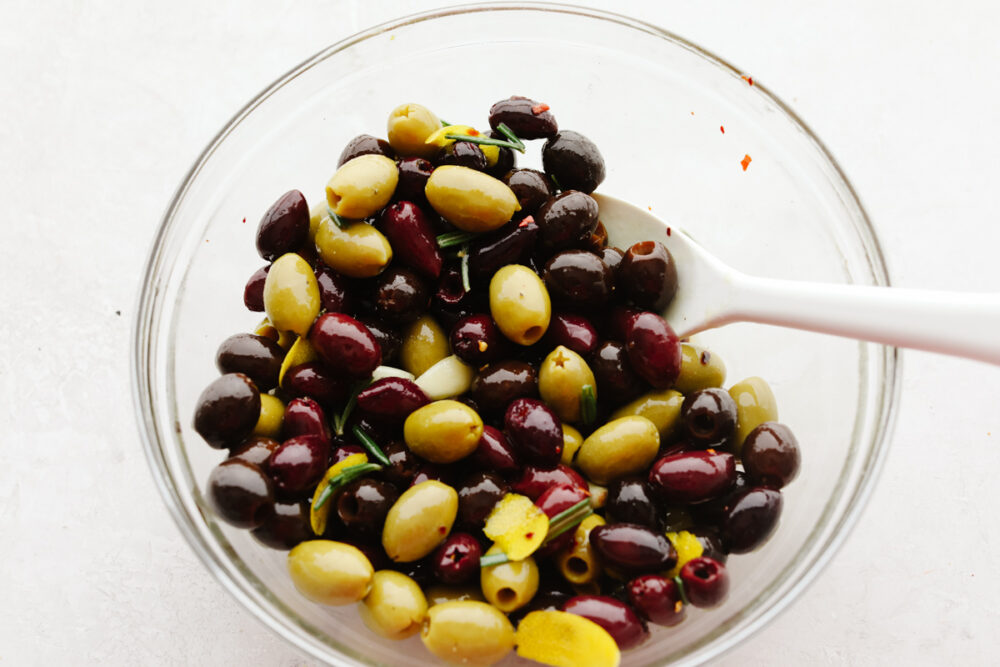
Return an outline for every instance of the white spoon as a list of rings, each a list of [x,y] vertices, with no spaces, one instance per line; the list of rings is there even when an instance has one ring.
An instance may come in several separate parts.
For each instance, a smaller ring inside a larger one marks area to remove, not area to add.
[[[602,221],[611,238],[630,242],[652,239],[664,242],[678,267],[678,292],[663,315],[681,337],[734,322],[747,321],[808,330],[891,345],[925,350],[1000,364],[1000,293],[965,293],[852,285],[799,282],[756,277],[738,272],[707,252],[680,229],[667,224],[646,210],[609,196],[595,193]]]

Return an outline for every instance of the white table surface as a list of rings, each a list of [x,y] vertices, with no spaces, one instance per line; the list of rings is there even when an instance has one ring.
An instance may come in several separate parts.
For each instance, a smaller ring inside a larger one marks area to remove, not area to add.
[[[180,536],[154,488],[132,418],[128,374],[128,337],[140,269],[162,210],[193,159],[233,112],[272,80],[322,47],[370,24],[443,3],[419,1],[363,2],[295,0],[133,2],[5,0],[0,6],[0,201],[3,205],[0,273],[0,665],[111,664],[309,665],[309,660],[253,619],[209,576]],[[997,181],[1000,177],[999,8],[995,3],[960,1],[802,3],[789,0],[751,2],[617,2],[617,9],[664,26],[740,66],[792,105],[832,150],[860,194],[881,236],[896,285],[964,290],[1000,290]],[[720,661],[722,665],[881,664],[995,664],[1000,624],[1000,527],[996,516],[1000,429],[1000,369],[921,353],[905,353],[902,403],[892,448],[879,484],[853,534],[812,587],[767,629]]]

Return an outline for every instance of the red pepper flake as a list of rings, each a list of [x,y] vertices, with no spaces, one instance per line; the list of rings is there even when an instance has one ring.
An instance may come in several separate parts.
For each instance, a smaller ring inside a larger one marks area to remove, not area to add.
[[[478,136],[481,134],[479,131],[473,128],[470,128],[467,133],[468,135],[473,137]]]
[[[245,216],[242,220],[242,223],[245,224],[246,222],[246,218]]]
[[[741,164],[744,172],[745,171],[746,171],[749,165],[752,160],[750,156],[747,153],[741,161]]]
[[[650,212],[652,209],[652,207],[651,206],[647,206],[647,208]]]
[[[525,538],[529,540],[533,538],[534,534],[533,532],[528,532],[527,534],[526,532]]]
[[[544,103],[540,103],[533,106],[531,110],[534,115],[538,115],[547,111],[550,110],[550,106]]]
[[[722,134],[725,134],[725,130],[723,125],[722,127],[720,124],[720,130]]]
[[[713,454],[717,453],[715,449],[713,448],[708,448],[706,451],[711,454]]]
[[[745,75],[740,77],[745,81],[751,86],[754,86],[752,77],[746,76]]]
[[[668,237],[671,236],[672,232],[671,228],[667,226],[666,230],[666,234]]]
[[[438,531],[441,535],[445,535],[448,531],[447,527],[445,526],[439,526]]]
[[[691,110],[690,115],[694,116],[696,114],[694,113],[696,112],[692,111]]]
[[[534,222],[534,216],[528,215],[519,223],[518,227],[521,228],[525,227]]]

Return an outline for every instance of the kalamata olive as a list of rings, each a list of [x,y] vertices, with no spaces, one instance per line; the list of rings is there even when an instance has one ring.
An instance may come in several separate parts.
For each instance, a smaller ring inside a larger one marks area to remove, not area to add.
[[[337,165],[339,167],[351,160],[362,155],[372,154],[384,156],[395,160],[396,154],[388,142],[370,135],[362,134],[351,139],[344,148],[339,158]]]
[[[590,497],[589,491],[574,484],[561,483],[551,486],[535,500],[535,504],[551,519],[560,513],[570,508],[585,499]],[[543,558],[563,549],[573,543],[575,531],[569,530],[560,535],[550,537],[548,543],[540,547],[535,553],[535,558]]]
[[[325,313],[316,320],[309,334],[309,340],[320,356],[335,371],[341,371],[353,377],[366,377],[382,362],[381,349],[375,337],[367,327],[357,320],[341,313]]]
[[[487,413],[502,413],[512,401],[518,398],[530,398],[538,395],[536,369],[530,364],[518,361],[506,360],[491,364],[478,372],[472,383],[470,393],[481,409]]]
[[[608,596],[599,596],[584,595],[571,598],[563,604],[562,610],[588,619],[599,625],[610,634],[622,651],[641,645],[648,637],[649,633],[643,622],[633,609],[618,599]]]
[[[596,201],[587,194],[573,189],[568,189],[561,194],[548,200],[539,210],[536,217],[539,228],[538,238],[542,248],[551,251],[569,248],[587,238],[597,226],[599,210]]]
[[[384,481],[373,479],[359,479],[347,485],[338,496],[336,508],[337,514],[344,526],[353,531],[370,534],[378,534],[390,508],[399,496],[399,490],[393,485]]]
[[[261,219],[257,230],[256,243],[258,252],[266,261],[272,261],[286,253],[295,252],[307,242],[309,229],[309,209],[303,194],[296,189],[283,194],[267,211]]]
[[[330,442],[330,432],[325,413],[319,403],[310,398],[297,398],[292,400],[286,405],[282,422],[282,437],[286,440],[298,436],[315,436],[326,442]]]
[[[414,411],[430,402],[425,393],[412,381],[404,378],[394,377],[387,377],[376,381],[358,393],[356,401],[358,408],[373,415],[395,419],[403,419]]]
[[[505,413],[504,421],[506,433],[520,456],[525,460],[543,466],[554,466],[560,462],[563,443],[563,438],[560,420],[550,408],[541,401],[529,398],[518,398],[510,403]]]
[[[439,324],[449,330],[462,318],[472,314],[486,310],[481,304],[483,294],[481,290],[468,291],[464,289],[460,265],[456,264],[447,264],[443,267],[434,296],[431,303],[431,310]],[[445,333],[445,347],[447,342]]]
[[[309,501],[291,501],[287,502],[279,500],[272,504],[263,523],[251,531],[251,535],[259,542],[271,548],[281,550],[289,550],[300,543],[315,537],[310,524],[310,512]]]
[[[487,160],[479,146],[470,142],[462,141],[457,141],[440,149],[436,157],[436,165],[455,165],[465,167],[479,171],[487,171]]]
[[[242,373],[250,378],[261,392],[277,386],[281,363],[285,353],[277,343],[265,337],[247,333],[240,333],[229,337],[219,347],[216,356],[216,365],[221,373]]]
[[[683,621],[686,615],[686,610],[683,604],[680,590],[675,580],[654,574],[639,576],[627,584],[627,593],[629,602],[640,614],[653,623],[665,626],[673,626]]]
[[[626,347],[632,368],[642,377],[654,387],[662,389],[671,387],[679,375],[682,359],[679,339],[666,320],[653,312],[643,312],[631,319],[626,335]]]
[[[587,318],[579,315],[568,313],[553,313],[549,327],[543,340],[543,347],[548,350],[561,345],[566,347],[584,357],[589,357],[597,347],[598,339],[596,330]]]
[[[226,522],[240,528],[253,528],[263,524],[274,498],[274,491],[271,482],[258,466],[240,459],[227,459],[215,467],[209,477],[208,484],[208,498],[214,512]]]
[[[496,505],[510,489],[509,485],[497,474],[492,472],[477,472],[465,478],[458,488],[459,500],[459,519],[461,524],[473,528],[481,528],[486,518]]]
[[[262,470],[266,470],[268,461],[275,450],[280,446],[280,442],[270,438],[254,436],[249,438],[236,447],[230,449],[229,459],[239,459],[260,466]]]
[[[721,496],[711,500],[694,505],[689,508],[692,518],[696,520],[698,524],[702,524],[706,526],[716,527],[722,522],[733,503],[744,492],[754,486],[745,472],[737,470],[735,474],[735,480],[730,488]]]
[[[519,221],[513,220],[494,232],[484,236],[472,244],[469,258],[470,273],[476,277],[483,278],[490,276],[504,266],[519,263],[533,247],[540,228],[534,218],[525,218]]]
[[[784,424],[776,422],[765,422],[750,432],[743,445],[742,458],[747,474],[756,483],[776,488],[784,487],[795,478],[799,470],[800,458],[798,442],[792,431]]]
[[[624,343],[626,342],[628,330],[631,326],[632,322],[642,311],[630,307],[618,306],[613,306],[605,323],[606,335],[608,339]]]
[[[199,396],[193,423],[195,429],[210,446],[219,449],[238,444],[251,434],[260,415],[261,404],[259,391],[251,379],[242,373],[228,373],[214,380]]]
[[[406,324],[415,320],[426,311],[430,301],[430,289],[417,273],[404,267],[391,267],[375,279],[375,312],[377,316],[392,324]]]
[[[428,160],[417,157],[408,157],[398,160],[399,179],[394,196],[397,200],[410,201],[421,205],[426,204],[424,190],[428,179],[434,168],[433,164]]]
[[[358,445],[350,444],[344,444],[332,448],[328,464],[333,465],[342,461],[352,455],[362,453],[366,453],[364,449]]]
[[[355,409],[350,415],[344,428],[346,433],[353,433],[355,427],[359,428],[366,435],[377,443],[389,442],[403,437],[400,423],[395,420],[389,420]]]
[[[520,466],[512,447],[500,430],[486,424],[483,429],[483,433],[476,450],[469,459],[473,465],[488,471],[493,471],[501,473],[509,473],[518,470]]]
[[[489,112],[489,125],[496,131],[501,123],[507,125],[519,139],[536,139],[552,137],[558,132],[558,125],[547,104],[536,102],[528,98],[520,96],[513,96],[507,99],[499,101],[492,105]]]
[[[605,247],[598,253],[611,270],[616,273],[624,257],[624,252],[615,247]]]
[[[677,291],[678,278],[675,261],[665,246],[658,241],[644,241],[632,245],[625,253],[617,272],[620,288],[627,299],[644,309],[661,311],[669,305]]]
[[[654,528],[659,527],[659,518],[656,506],[652,499],[650,491],[645,480],[634,477],[630,477],[613,482],[609,488],[605,509],[608,521],[612,523],[632,523]]]
[[[710,451],[692,451],[663,457],[654,462],[650,470],[648,481],[657,494],[668,502],[695,503],[717,498],[727,493],[736,482],[735,459],[731,453]]]
[[[375,474],[401,488],[406,488],[410,486],[413,479],[422,463],[409,449],[402,441],[393,441],[382,445],[383,451],[391,463]]]
[[[289,369],[284,376],[282,384],[284,390],[292,397],[308,397],[314,399],[323,407],[328,410],[345,399],[350,389],[349,379],[332,373],[320,362],[309,362]]]
[[[268,471],[277,492],[285,497],[300,497],[312,493],[326,470],[330,449],[329,443],[315,436],[298,436],[287,440],[273,453],[268,464]]]
[[[594,253],[584,250],[567,250],[558,253],[549,260],[545,267],[544,278],[547,289],[554,300],[575,308],[591,309],[600,307],[608,301],[614,288],[614,277],[609,267]]]
[[[319,288],[321,305],[322,309],[328,312],[337,312],[350,313],[354,308],[354,300],[349,292],[350,284],[347,278],[324,264],[321,264],[314,270]]]
[[[577,487],[584,491],[588,491],[588,484],[576,470],[564,464],[560,464],[553,467],[544,467],[533,465],[524,466],[522,475],[512,486],[512,490],[535,501],[548,489],[557,485],[568,485]]]
[[[736,404],[726,390],[719,388],[708,388],[688,394],[683,402],[681,412],[682,423],[687,434],[695,443],[707,447],[711,446],[722,447],[730,440],[736,426],[737,418]]]
[[[398,359],[404,340],[398,330],[379,318],[371,316],[362,316],[357,319],[375,338],[382,353],[382,364],[390,365]]]
[[[486,314],[478,314],[462,318],[452,329],[450,336],[450,344],[453,353],[461,359],[472,366],[479,367],[495,360],[504,352],[504,338],[490,316]]]
[[[379,225],[382,231],[392,246],[396,258],[405,265],[419,272],[426,277],[435,280],[440,276],[443,264],[443,255],[436,241],[434,229],[424,211],[416,204],[411,201],[403,200],[392,204],[385,208],[380,216]]]
[[[518,169],[508,172],[502,179],[515,194],[521,207],[521,212],[526,215],[533,215],[554,193],[551,182],[545,174],[533,169]]]
[[[488,167],[487,173],[498,179],[502,179],[502,177],[516,167],[517,159],[516,153],[512,149],[505,147],[499,147],[496,163]],[[507,137],[497,131],[492,130],[486,133],[488,137],[507,141]]]
[[[244,304],[247,309],[253,312],[265,312],[264,304],[263,293],[267,275],[271,265],[267,265],[257,270],[251,275],[246,284],[244,290]]]
[[[431,554],[430,559],[436,579],[446,585],[459,585],[464,584],[479,576],[480,572],[480,560],[482,553],[482,548],[478,541],[469,533],[453,533]]]
[[[714,559],[703,556],[689,560],[681,569],[679,575],[684,584],[685,592],[689,601],[693,606],[701,608],[708,608],[716,606],[724,600],[729,590],[729,575],[724,565]]]
[[[637,574],[654,573],[670,569],[676,564],[677,554],[673,545],[664,534],[641,525],[628,523],[618,523],[597,526],[590,531],[590,542],[606,564],[617,568],[627,574]]]
[[[598,394],[612,405],[617,405],[625,403],[641,395],[645,388],[644,382],[633,369],[629,361],[625,345],[616,341],[609,340],[598,346],[590,362],[590,366],[596,379]]]
[[[410,486],[416,486],[424,482],[431,480],[443,483],[449,486],[454,486],[455,470],[448,466],[429,463],[422,463],[418,468],[411,482]]]
[[[780,491],[764,487],[751,487],[729,502],[720,528],[722,541],[727,551],[738,554],[750,552],[762,544],[770,537],[777,525],[783,505],[783,500]]]
[[[605,178],[605,165],[603,157],[595,144],[585,136],[577,132],[564,130],[547,140],[542,150],[542,157],[544,172],[554,179],[561,190],[579,190],[588,194],[594,191]]]

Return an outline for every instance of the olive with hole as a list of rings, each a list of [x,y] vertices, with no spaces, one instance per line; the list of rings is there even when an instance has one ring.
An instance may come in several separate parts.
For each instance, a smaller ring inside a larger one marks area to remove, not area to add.
[[[707,557],[699,557],[688,561],[681,569],[679,576],[684,584],[685,593],[691,605],[701,608],[709,608],[717,606],[726,598],[729,590],[729,577],[726,567],[715,559]]]
[[[237,445],[252,433],[260,415],[261,403],[259,391],[251,379],[242,373],[227,373],[213,381],[199,396],[193,423],[195,430],[210,446],[219,449]]]
[[[532,556],[523,559],[480,568],[480,583],[485,599],[502,612],[508,613],[527,605],[538,590],[539,582],[539,569]],[[500,552],[499,547],[495,546],[486,552],[486,557]]]
[[[485,173],[461,166],[446,165],[435,168],[428,180],[425,189],[425,195],[432,208],[447,221],[462,231],[471,232],[487,232],[503,226],[519,208],[518,200],[511,189],[501,181]]]
[[[532,218],[525,218],[519,221],[513,220],[495,231],[471,242],[469,265],[472,277],[485,278],[494,274],[504,266],[521,263],[527,256],[534,245],[539,229],[537,222]]]
[[[649,636],[649,632],[642,620],[633,609],[623,602],[610,596],[590,595],[579,595],[563,603],[562,610],[569,613],[587,618],[606,630],[621,650],[633,648],[643,643]]]
[[[288,253],[278,258],[272,265],[266,277],[263,295],[265,310],[269,321],[278,331],[291,331],[301,336],[306,334],[320,310],[320,297],[318,284],[311,266],[300,256],[294,253]]]
[[[413,322],[427,310],[430,300],[430,290],[426,283],[416,272],[404,267],[391,267],[375,279],[375,312],[377,316],[392,324],[398,325]]]
[[[370,561],[357,547],[345,543],[328,540],[311,540],[299,544],[288,553],[287,566],[293,583],[298,591],[307,598],[317,603],[334,606],[350,604],[362,600],[370,591],[374,575],[374,570]]]
[[[649,470],[648,480],[651,486],[664,501],[675,503],[697,503],[721,497],[732,489],[736,482],[735,457],[729,452],[705,451],[691,451],[665,456],[657,460]]]
[[[725,390],[718,388],[709,388],[694,392],[686,396],[682,405],[681,416],[686,433],[698,446],[723,448],[729,441],[736,426],[737,418],[737,408],[732,398]]]
[[[251,531],[251,535],[259,542],[268,547],[279,550],[289,550],[297,545],[314,537],[310,522],[310,509],[308,501],[288,501],[276,500],[271,506],[262,524]]]
[[[536,139],[552,137],[558,130],[558,125],[547,104],[541,104],[529,98],[520,96],[513,96],[507,99],[494,103],[489,110],[489,124],[493,130],[498,130],[500,124],[505,124],[520,139]]]
[[[555,194],[551,181],[545,174],[537,170],[524,168],[513,170],[504,175],[503,180],[514,193],[518,200],[523,214],[532,215],[550,198]]]
[[[593,310],[602,306],[611,298],[615,283],[614,274],[598,255],[585,250],[565,250],[553,256],[546,265],[543,278],[546,286],[553,299],[575,309]]]
[[[702,347],[688,343],[681,343],[681,350],[682,357],[680,372],[674,386],[680,393],[689,394],[699,390],[721,387],[726,379],[726,367],[720,356]]]
[[[431,557],[431,561],[436,579],[442,583],[449,585],[461,585],[472,581],[480,572],[480,560],[482,553],[482,549],[477,539],[468,533],[452,533],[435,551]]]
[[[339,273],[352,278],[367,278],[376,276],[383,271],[392,259],[393,255],[392,247],[384,235],[373,226],[363,222],[348,222],[342,227],[326,216],[319,224],[315,239],[317,251],[322,261]]]
[[[214,512],[226,522],[239,528],[256,528],[264,523],[274,501],[274,491],[271,481],[257,465],[240,459],[227,459],[216,466],[208,478],[208,499]]]
[[[779,489],[791,482],[797,475],[800,464],[800,454],[797,439],[791,430],[786,425],[776,422],[765,422],[749,433],[742,449],[742,461],[749,477],[756,483]]]
[[[593,396],[597,396],[597,384],[593,373],[585,360],[577,353],[564,346],[558,346],[544,359],[539,369],[538,389],[541,399],[547,403],[563,422],[578,422],[583,418],[584,389],[589,387]]]
[[[605,162],[597,146],[589,139],[578,132],[563,130],[547,140],[542,150],[543,167],[546,174],[550,175],[562,190],[579,190],[588,194],[594,191],[605,178]]]
[[[341,313],[326,313],[317,319],[309,335],[309,341],[326,364],[334,371],[342,372],[352,377],[360,378],[369,376],[382,362],[381,348],[370,330],[357,320]]]
[[[380,216],[379,225],[399,261],[430,279],[436,279],[440,276],[443,264],[443,255],[437,243],[434,230],[424,211],[412,201],[398,201],[385,208]]]
[[[587,194],[573,189],[566,189],[563,193],[550,199],[541,206],[536,216],[539,227],[539,241],[542,248],[551,251],[570,248],[586,240],[597,227],[599,211],[596,201]]]
[[[561,459],[563,438],[560,419],[546,404],[539,400],[527,398],[518,398],[510,403],[505,413],[504,419],[505,431],[522,459],[543,466],[555,466]]]
[[[398,182],[398,171],[394,160],[383,155],[367,154],[354,158],[340,166],[326,185],[326,198],[331,212],[343,219],[358,220],[371,216],[386,206],[391,199]]]
[[[391,111],[387,124],[387,138],[389,143],[399,156],[405,157],[414,156],[428,158],[434,155],[438,146],[425,143],[428,138],[442,127],[440,119],[425,106],[413,103],[400,105]]]
[[[448,336],[433,317],[425,314],[409,325],[403,333],[403,338],[400,350],[400,360],[402,368],[417,377],[421,376],[425,371],[438,362],[450,355]]]
[[[369,593],[359,606],[359,615],[367,627],[380,636],[393,640],[401,640],[418,633],[426,616],[428,605],[426,598],[418,583],[404,574],[390,570],[381,570],[374,573]]]
[[[545,285],[535,272],[523,265],[509,265],[500,269],[490,281],[489,290],[490,313],[502,333],[510,340],[520,345],[532,345],[540,340],[549,326],[551,315],[551,301]]]
[[[216,365],[221,373],[239,372],[249,377],[261,391],[267,391],[277,386],[281,363],[285,353],[276,342],[262,336],[246,333],[240,333],[229,337],[219,347],[216,354]]]
[[[336,512],[340,520],[346,528],[360,534],[377,534],[381,527],[391,507],[399,497],[399,491],[395,486],[385,481],[363,478],[350,483],[341,490],[336,499]]]
[[[776,399],[770,386],[766,381],[759,377],[750,377],[732,385],[728,391],[736,405],[737,411],[737,425],[732,444],[734,453],[741,455],[743,444],[751,431],[764,422],[775,422],[779,419]]]
[[[587,437],[576,456],[576,465],[589,479],[599,484],[605,484],[620,478],[635,474],[645,469],[656,456],[660,442],[658,429],[650,420],[639,416],[627,416],[610,421],[596,430]]]
[[[470,600],[457,600],[430,606],[421,633],[421,639],[427,649],[438,658],[453,663],[487,666],[499,662],[513,650],[515,642],[514,629],[506,615],[494,606],[485,602]]]
[[[267,274],[271,268],[269,264],[255,271],[246,282],[244,289],[244,304],[247,309],[253,312],[264,312],[263,292]]]
[[[479,415],[465,404],[452,400],[439,400],[421,407],[410,414],[404,424],[404,438],[408,447],[418,456],[434,463],[452,463],[466,457],[476,450],[483,432],[483,423]]]
[[[265,260],[272,261],[284,254],[297,251],[308,241],[309,223],[309,208],[303,194],[296,189],[283,194],[267,211],[259,222],[256,237],[256,245],[258,252]]]
[[[572,541],[569,547],[557,553],[555,557],[556,563],[564,579],[574,585],[582,585],[594,582],[603,573],[599,558],[589,541],[590,532],[597,526],[605,525],[605,521],[600,515],[592,514],[584,519],[572,533]]]
[[[450,343],[453,353],[465,362],[478,367],[492,362],[505,352],[504,339],[499,329],[491,317],[483,313],[465,317],[458,321],[452,329],[450,336]]]
[[[678,282],[676,263],[667,248],[660,241],[644,241],[635,244],[628,248],[617,271],[620,289],[624,293],[624,297],[639,307],[645,309],[661,311],[669,305],[676,293]]]
[[[485,413],[502,413],[511,402],[518,398],[532,398],[538,396],[537,373],[534,366],[529,363],[515,360],[504,360],[493,363],[478,371],[472,382],[470,389],[471,396]]]
[[[629,360],[634,371],[654,387],[660,389],[670,388],[678,377],[680,370],[681,359],[680,342],[675,332],[663,318],[653,312],[642,312],[628,320],[625,342]]]
[[[449,534],[457,514],[458,504],[458,493],[449,486],[438,481],[428,480],[415,485],[406,490],[390,509],[385,521],[382,533],[382,544],[389,558],[396,562],[405,563],[418,560],[431,553]]]
[[[397,158],[395,152],[387,141],[367,134],[363,134],[355,137],[348,142],[340,155],[337,165],[339,167],[359,156],[371,154],[376,155],[381,155],[391,159]]]

